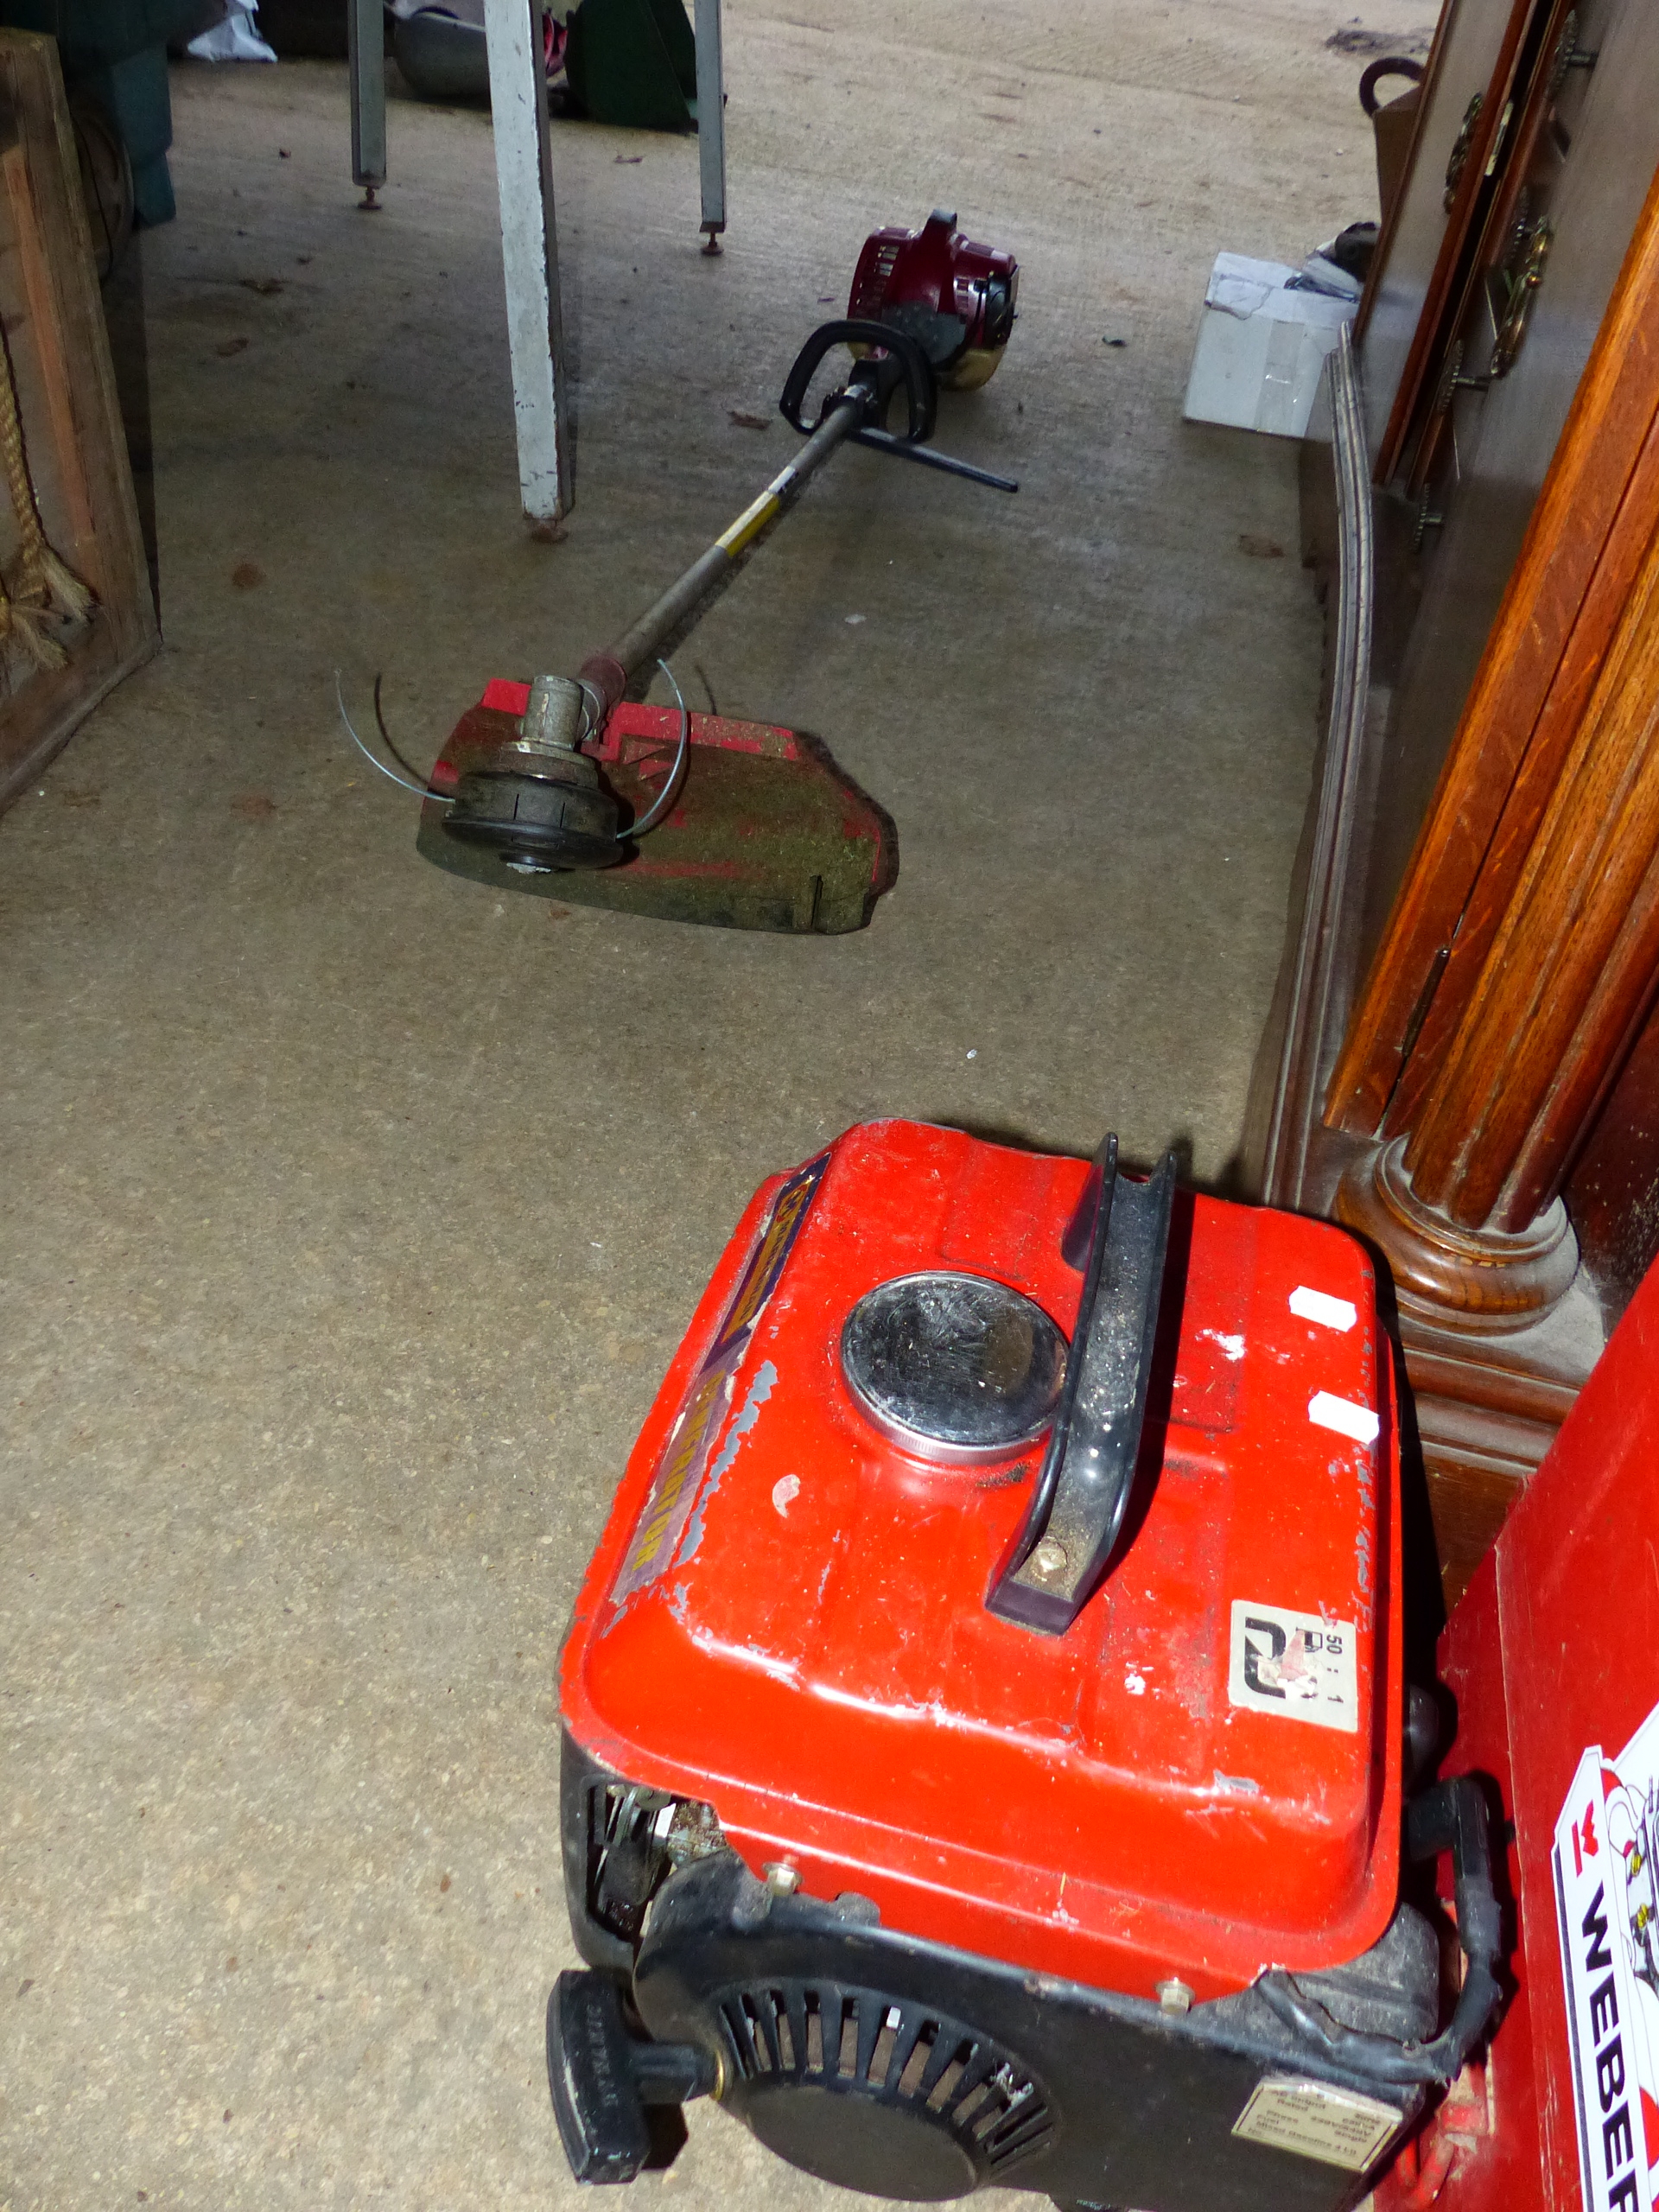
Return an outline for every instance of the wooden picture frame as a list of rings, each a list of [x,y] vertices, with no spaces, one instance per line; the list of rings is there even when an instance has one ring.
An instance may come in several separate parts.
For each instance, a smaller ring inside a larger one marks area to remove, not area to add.
[[[19,796],[108,690],[156,650],[160,640],[56,43],[47,35],[0,29],[0,809]]]

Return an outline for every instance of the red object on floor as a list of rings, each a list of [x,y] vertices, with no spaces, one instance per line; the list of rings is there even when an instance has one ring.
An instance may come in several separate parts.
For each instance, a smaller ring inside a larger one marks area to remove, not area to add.
[[[944,1465],[901,1449],[861,1410],[839,1357],[843,1323],[875,1285],[934,1269],[963,1272],[1012,1287],[1071,1332],[1082,1282],[1060,1250],[1089,1164],[993,1146],[950,1129],[896,1121],[860,1127],[755,1196],[709,1286],[637,1444],[579,1599],[563,1662],[563,1711],[581,1749],[636,1782],[709,1803],[752,1871],[786,1859],[811,1896],[874,1898],[885,1927],[1147,1999],[1172,1976],[1200,2000],[1242,1990],[1270,1964],[1311,1970],[1351,1961],[1382,1937],[1398,1900],[1402,1719],[1397,1423],[1370,1262],[1357,1243],[1325,1224],[1201,1198],[1178,1198],[1170,1257],[1171,1382],[1142,1438],[1142,1484],[1112,1572],[1063,1635],[1038,1635],[987,1610],[986,1595],[1028,1509],[1041,1442],[1014,1446],[990,1464]],[[1287,1682],[1323,1637],[1353,1684],[1339,1718],[1238,1690],[1242,1631],[1276,1608],[1306,1624],[1276,1631]]]
[[[452,732],[429,779],[434,795],[423,806],[419,849],[444,869],[509,890],[676,920],[798,932],[835,933],[861,928],[898,874],[897,836],[889,818],[836,764],[822,744],[804,732],[709,714],[689,715],[690,766],[665,820],[618,868],[525,877],[443,833],[444,804],[469,769],[497,764],[528,703],[529,684],[495,678]],[[674,771],[683,721],[679,710],[623,701],[583,747],[632,816],[644,814]]]
[[[1441,1640],[1440,1674],[1458,1701],[1457,1734],[1443,1771],[1491,1776],[1515,1827],[1506,1859],[1516,1925],[1512,1966],[1517,1986],[1491,2044],[1478,2101],[1450,2095],[1414,2148],[1423,2171],[1438,2166],[1445,2178],[1433,2197],[1425,2196],[1411,2152],[1376,2189],[1377,2212],[1398,2212],[1433,2201],[1446,2212],[1560,2212],[1581,2202],[1580,2152],[1553,1854],[1557,1823],[1586,1746],[1614,1757],[1659,1702],[1659,1268],[1644,1280],[1548,1455],[1455,1611]],[[1645,2095],[1640,2106],[1646,2158],[1659,2152],[1659,2114]]]
[[[849,319],[885,321],[921,341],[942,383],[953,388],[973,389],[989,379],[1006,347],[1017,312],[1019,271],[1012,255],[967,239],[957,228],[955,213],[936,209],[918,232],[899,226],[880,228],[866,239],[856,265],[847,308]]]

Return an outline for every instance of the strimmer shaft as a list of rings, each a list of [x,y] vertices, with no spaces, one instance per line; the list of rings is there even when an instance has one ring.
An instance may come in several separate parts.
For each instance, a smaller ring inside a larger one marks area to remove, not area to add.
[[[691,566],[610,647],[589,656],[578,671],[578,679],[598,700],[595,724],[601,724],[640,668],[656,659],[702,602],[728,577],[762,533],[781,515],[822,465],[863,423],[863,407],[849,400],[836,405],[791,461]]]
[[[849,321],[823,326],[802,351],[785,384],[779,410],[796,429],[807,432],[801,411],[814,372],[830,346],[842,343],[864,354],[792,460],[678,580],[611,646],[586,658],[575,678],[537,675],[515,735],[461,777],[442,824],[446,836],[486,850],[509,869],[525,874],[613,867],[629,857],[628,837],[644,835],[663,817],[686,760],[691,717],[683,710],[679,753],[668,781],[640,820],[622,831],[619,805],[582,746],[588,734],[600,732],[639,671],[686,632],[706,603],[833,453],[850,438],[913,458],[933,429],[935,381],[927,357],[914,339],[880,323]],[[899,387],[907,394],[908,430],[901,439],[880,426]],[[939,456],[920,455],[955,472],[1014,489],[1012,484]]]

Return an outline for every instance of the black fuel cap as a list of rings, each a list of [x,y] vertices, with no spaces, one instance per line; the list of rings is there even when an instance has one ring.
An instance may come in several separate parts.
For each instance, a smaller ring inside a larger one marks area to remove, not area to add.
[[[961,1463],[1003,1458],[1038,1437],[1051,1421],[1063,1386],[1068,1346],[1060,1329],[1037,1303],[998,1281],[963,1273],[932,1271],[895,1277],[869,1291],[855,1304],[843,1328],[840,1346],[843,1373],[861,1409],[889,1440],[924,1458]]]

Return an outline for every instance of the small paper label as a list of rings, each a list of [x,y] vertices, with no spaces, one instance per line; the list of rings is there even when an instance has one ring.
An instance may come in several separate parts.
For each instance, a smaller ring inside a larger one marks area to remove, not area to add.
[[[1269,2076],[1257,2084],[1231,2132],[1241,2138],[1357,2172],[1370,2166],[1402,2122],[1399,2110],[1363,2095],[1308,2079]]]
[[[1232,1705],[1349,1732],[1357,1732],[1358,1726],[1357,1637],[1355,1624],[1240,1599],[1231,1608],[1229,1692]]]

